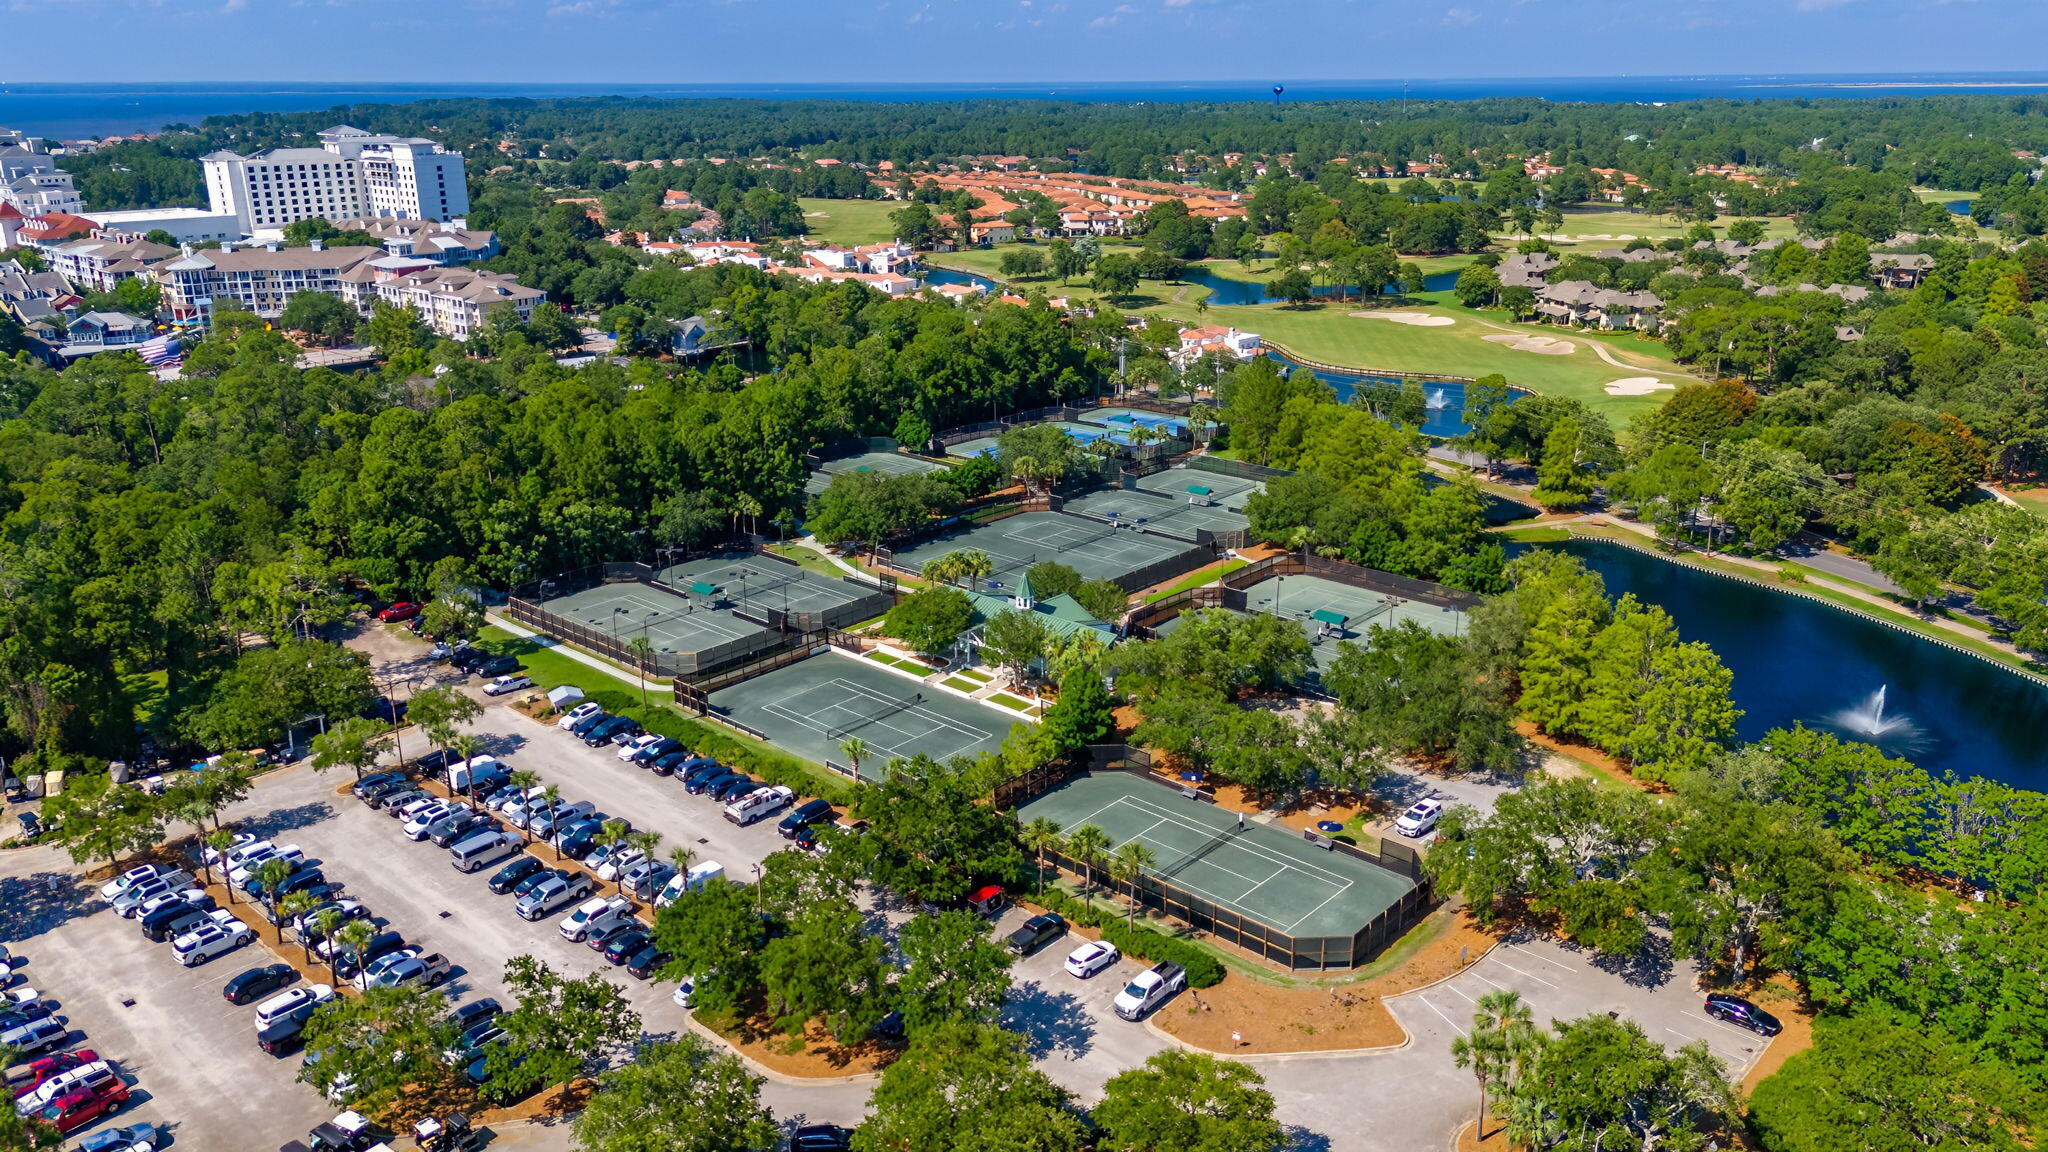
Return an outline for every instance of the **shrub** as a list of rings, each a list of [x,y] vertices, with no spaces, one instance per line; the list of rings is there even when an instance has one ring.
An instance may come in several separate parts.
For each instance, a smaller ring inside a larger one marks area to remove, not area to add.
[[[1106,939],[1126,955],[1155,962],[1169,961],[1185,967],[1189,987],[1210,988],[1224,978],[1225,968],[1213,954],[1191,943],[1171,937],[1152,929],[1128,924],[1120,917],[1054,889],[1047,889],[1032,897],[1034,902],[1062,915],[1071,923],[1098,929]]]

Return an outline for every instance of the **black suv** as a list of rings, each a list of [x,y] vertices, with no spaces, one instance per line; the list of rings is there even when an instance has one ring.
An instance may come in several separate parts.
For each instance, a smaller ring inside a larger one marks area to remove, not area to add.
[[[778,834],[785,839],[795,839],[799,830],[829,819],[833,810],[830,803],[822,799],[812,799],[790,811],[777,824]]]
[[[507,894],[522,881],[536,874],[547,870],[545,865],[539,858],[529,855],[521,855],[492,876],[487,885],[492,893],[502,895]]]
[[[486,658],[470,665],[468,670],[476,676],[491,678],[511,673],[523,667],[516,656],[508,655],[499,655]]]

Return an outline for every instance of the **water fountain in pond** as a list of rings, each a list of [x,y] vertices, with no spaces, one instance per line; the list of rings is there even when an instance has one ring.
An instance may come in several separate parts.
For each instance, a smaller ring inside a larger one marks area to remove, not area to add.
[[[1427,410],[1442,410],[1448,408],[1450,403],[1445,390],[1440,387],[1427,391],[1425,403]]]
[[[1882,685],[1857,706],[1839,711],[1830,718],[1832,725],[1844,735],[1863,740],[1890,750],[1905,750],[1920,743],[1921,729],[1908,716],[1898,713],[1887,714],[1887,686]]]

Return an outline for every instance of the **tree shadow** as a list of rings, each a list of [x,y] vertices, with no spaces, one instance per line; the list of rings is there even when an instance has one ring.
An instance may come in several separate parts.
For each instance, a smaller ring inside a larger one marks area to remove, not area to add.
[[[1034,1059],[1044,1059],[1057,1054],[1071,1060],[1080,1059],[1092,1050],[1095,1034],[1093,1019],[1084,1011],[1080,998],[1069,992],[1051,990],[1039,981],[1033,980],[1013,987],[1005,1002],[1002,1015],[1004,1025],[1024,1034],[1027,1050]]]
[[[1629,954],[1593,953],[1588,961],[1597,969],[1618,976],[1631,986],[1653,990],[1670,982],[1675,971],[1674,954],[1670,940],[1661,934],[1651,933],[1640,948]]]
[[[1283,1131],[1283,1141],[1281,1147],[1286,1152],[1330,1152],[1333,1146],[1330,1136],[1299,1125],[1286,1125]]]
[[[527,736],[522,733],[510,732],[473,732],[469,734],[478,739],[480,751],[484,754],[499,758],[505,758],[526,748],[530,742]]]
[[[0,877],[0,943],[26,940],[58,928],[91,912],[89,902],[97,900],[97,891],[70,873],[44,871],[26,875]]]
[[[276,809],[238,822],[238,830],[267,839],[332,819],[337,813],[328,801],[318,800],[288,808]]]

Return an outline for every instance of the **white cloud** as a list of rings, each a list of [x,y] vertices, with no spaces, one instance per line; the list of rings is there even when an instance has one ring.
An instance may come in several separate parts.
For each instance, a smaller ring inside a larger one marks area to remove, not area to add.
[[[1841,6],[1852,2],[1852,0],[1797,0],[1796,7],[1799,12],[1817,12]]]
[[[1469,9],[1454,7],[1445,11],[1441,22],[1445,24],[1469,25],[1475,22],[1479,14]]]

